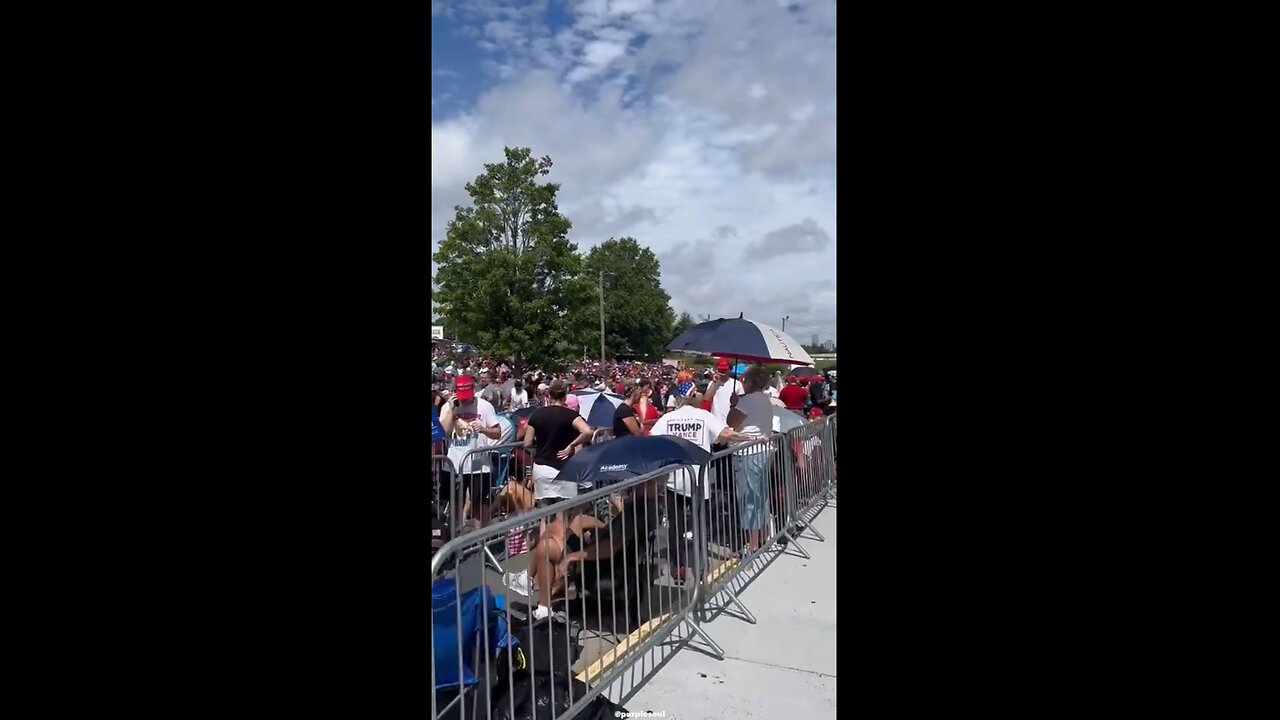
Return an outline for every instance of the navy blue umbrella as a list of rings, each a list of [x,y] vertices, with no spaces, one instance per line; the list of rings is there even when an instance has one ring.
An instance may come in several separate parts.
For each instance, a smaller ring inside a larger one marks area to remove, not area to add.
[[[623,481],[669,466],[690,465],[701,465],[710,460],[711,454],[692,442],[674,436],[642,436],[630,435],[589,446],[566,461],[556,480],[601,486]]]
[[[674,350],[683,350],[703,335],[716,328],[721,324],[728,321],[722,318],[717,320],[710,321],[697,324],[691,327],[676,337],[669,343],[668,348]]]
[[[592,428],[612,428],[615,410],[624,401],[623,397],[614,393],[589,390],[579,390],[572,393],[578,398],[579,406],[579,413]]]
[[[795,339],[780,330],[764,324],[746,320],[740,317],[735,319],[720,319],[698,324],[678,336],[667,347],[675,351],[695,351],[723,357],[758,362],[782,362],[791,364],[812,365],[814,361]]]
[[[529,406],[531,407],[520,408],[503,414],[507,415],[514,423],[522,419],[526,419],[539,407],[533,406]]]

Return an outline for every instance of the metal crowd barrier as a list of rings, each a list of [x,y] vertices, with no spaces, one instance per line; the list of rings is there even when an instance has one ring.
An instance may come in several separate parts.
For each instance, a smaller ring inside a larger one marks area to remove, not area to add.
[[[670,470],[664,469],[523,513],[450,540],[432,558],[433,661],[433,719],[518,715],[516,706],[530,701],[528,693],[515,690],[541,675],[551,678],[532,684],[548,693],[552,717],[570,718],[587,707],[636,660],[683,625],[710,641],[696,623],[697,575],[683,575],[675,569],[694,565],[682,539],[693,530],[667,486]],[[486,571],[483,555],[494,542],[504,540],[513,529],[535,526],[537,544],[508,564],[525,568],[496,578]],[[544,608],[552,616],[540,622],[534,608]],[[585,552],[564,564],[565,546],[569,552]],[[542,718],[546,700],[532,700]]]
[[[454,470],[452,461],[445,455],[434,453],[431,457],[431,482],[434,493],[431,508],[433,516],[443,521],[448,520],[453,505],[450,495],[453,491],[454,483]],[[450,527],[456,529],[455,525],[450,521]]]
[[[698,543],[707,569],[699,588],[700,610],[709,622],[711,600],[723,594],[742,614],[743,619],[754,624],[757,620],[733,590],[733,582],[764,552],[793,549],[806,559],[811,557],[799,541],[807,530],[811,538],[825,543],[825,538],[808,523],[825,504],[835,482],[833,427],[825,417],[764,440],[738,446],[716,453],[701,473],[710,490],[709,508],[702,520],[707,528],[706,543]]]
[[[433,719],[517,717],[516,706],[543,718],[548,700],[552,718],[568,720],[593,704],[605,690],[648,651],[683,626],[698,636],[722,659],[725,653],[704,628],[713,599],[725,594],[749,623],[757,621],[734,592],[732,582],[761,555],[790,547],[809,557],[797,541],[805,530],[825,541],[805,520],[835,492],[835,420],[830,415],[790,431],[719,452],[704,466],[665,469],[535,509],[504,505],[492,524],[453,537],[432,558],[434,647],[432,662]],[[492,456],[488,467],[506,480],[499,488],[525,482],[518,464],[503,471]],[[516,448],[517,443],[471,451],[458,466],[468,470],[473,456]],[[589,559],[560,564],[564,553],[584,551]],[[441,627],[465,628],[469,621],[478,633],[441,632]],[[504,551],[505,569],[493,556],[492,547]],[[558,672],[563,684],[546,680],[548,671]],[[592,442],[607,438],[598,430]]]
[[[447,500],[447,521],[455,537],[466,532],[470,520],[487,526],[495,520],[533,508],[532,450],[526,450],[521,441],[473,449],[465,453],[456,465],[449,461],[448,481],[444,485],[443,495]],[[489,546],[484,549],[485,561],[500,573],[505,571],[498,557],[508,555],[510,550],[507,546],[497,547],[497,556]]]

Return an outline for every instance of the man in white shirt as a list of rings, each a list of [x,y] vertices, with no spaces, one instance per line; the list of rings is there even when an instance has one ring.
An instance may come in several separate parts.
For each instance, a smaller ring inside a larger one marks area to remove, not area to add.
[[[529,398],[528,393],[524,388],[524,382],[520,379],[516,379],[513,384],[513,388],[510,392],[510,405],[513,410],[529,407]]]
[[[667,482],[669,536],[668,545],[673,573],[678,580],[685,581],[688,567],[699,568],[694,540],[694,507],[701,504],[703,523],[709,523],[706,500],[710,499],[711,477],[703,477],[702,504],[694,500],[699,468],[691,465],[682,467],[669,474]],[[679,384],[673,394],[677,402],[678,408],[658,418],[652,428],[651,435],[666,435],[683,438],[710,452],[713,445],[748,441],[758,436],[736,432],[711,413],[700,408],[702,400],[692,380]]]
[[[727,358],[720,358],[717,365],[717,369],[720,374],[717,378],[712,403],[712,412],[722,423],[726,422],[733,403],[732,396],[744,394],[744,386],[730,373],[729,362]]]
[[[723,424],[727,424],[727,418],[736,400],[736,396],[744,393],[743,385],[730,373],[729,359],[721,357],[717,363],[717,374],[714,380],[707,388],[707,395],[712,398],[711,413]],[[713,462],[715,481],[722,490],[731,494],[735,493],[735,468],[729,455]],[[724,524],[727,529],[723,532],[729,537],[737,537],[739,532],[738,507],[736,503],[730,503],[729,513]],[[717,451],[725,449],[725,445],[717,444],[712,450]]]
[[[473,378],[466,376],[457,378],[454,397],[440,408],[440,421],[448,437],[447,455],[454,466],[457,494],[450,499],[450,505],[460,508],[465,504],[461,492],[469,490],[475,519],[470,529],[488,524],[493,486],[490,463],[491,452],[472,452],[494,445],[503,435],[493,404],[477,395]]]

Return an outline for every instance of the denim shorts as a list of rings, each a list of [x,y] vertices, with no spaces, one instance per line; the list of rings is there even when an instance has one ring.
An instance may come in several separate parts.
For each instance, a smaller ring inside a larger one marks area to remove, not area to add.
[[[735,475],[735,491],[739,508],[739,519],[742,530],[762,530],[767,529],[769,514],[768,497],[766,491],[767,479],[773,452],[762,448],[753,448],[732,455]]]

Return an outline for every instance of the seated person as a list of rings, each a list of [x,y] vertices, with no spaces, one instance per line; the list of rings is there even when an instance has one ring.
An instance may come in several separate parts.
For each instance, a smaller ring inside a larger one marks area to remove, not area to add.
[[[566,554],[581,549],[584,537],[589,537],[589,533],[606,527],[606,519],[622,511],[623,504],[619,496],[611,496],[608,503],[609,509],[600,517],[586,513],[580,508],[563,511],[545,518],[541,525],[530,533],[528,544],[533,547],[529,570],[529,579],[537,588],[537,605],[534,612],[536,618],[546,617],[553,599],[564,594],[566,587],[562,577],[556,573],[556,567],[563,559]]]
[[[571,571],[578,587],[593,586],[597,579],[612,579],[616,576],[613,562],[616,558],[620,567],[639,567],[649,546],[650,537],[661,519],[657,500],[665,495],[665,475],[626,492],[624,497],[615,496],[610,498],[611,517],[602,518],[583,513],[569,519],[558,513],[540,532],[533,551],[531,577],[537,585],[539,607],[534,610],[535,617],[542,617],[549,613],[549,605],[554,597],[564,592],[568,575]],[[638,577],[628,580],[629,584],[639,589]]]
[[[498,491],[495,503],[497,513],[501,515],[518,514],[533,509],[534,505],[533,494],[533,478],[528,478],[509,482]]]
[[[641,611],[656,573],[652,568],[651,548],[662,514],[660,503],[666,492],[666,474],[655,480],[635,487],[624,495],[621,511],[613,516],[606,527],[602,528],[591,537],[584,537],[579,549],[569,548],[556,568],[556,578],[571,577],[579,586],[594,593],[605,581],[614,587],[606,593],[620,599],[624,590],[632,596],[627,608],[635,611],[635,618],[640,619]]]

